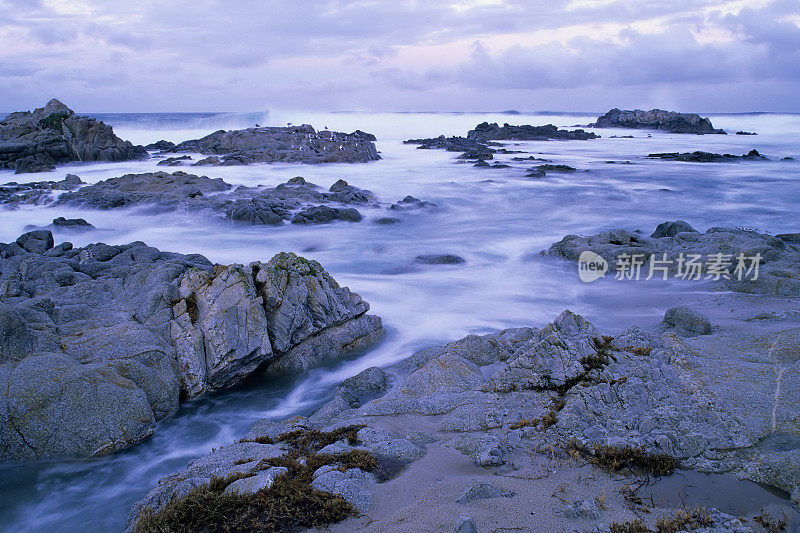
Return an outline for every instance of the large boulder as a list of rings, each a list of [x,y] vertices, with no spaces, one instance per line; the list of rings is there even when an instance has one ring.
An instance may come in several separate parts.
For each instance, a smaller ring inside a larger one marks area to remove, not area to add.
[[[253,265],[256,283],[264,300],[270,337],[278,359],[271,367],[274,371],[303,370],[339,353],[361,349],[373,343],[383,335],[380,318],[367,314],[370,305],[346,287],[342,288],[316,261],[310,261],[291,253],[284,252],[277,255],[266,264],[257,263]]]
[[[43,107],[30,112],[14,112],[0,122],[0,168],[13,168],[17,173],[46,171],[51,170],[57,164],[75,161],[118,161],[147,158],[148,154],[143,147],[134,145],[117,137],[111,127],[98,120],[77,115],[60,101],[53,99]]]
[[[661,130],[674,133],[709,134],[726,134],[723,129],[715,129],[708,118],[703,118],[696,114],[682,113],[653,109],[648,111],[638,110],[622,110],[615,108],[598,118],[596,122],[589,125],[590,127],[605,128],[621,128]]]

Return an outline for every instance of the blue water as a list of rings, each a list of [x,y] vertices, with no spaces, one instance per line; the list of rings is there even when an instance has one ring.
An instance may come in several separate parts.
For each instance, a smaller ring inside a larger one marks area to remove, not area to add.
[[[280,250],[293,251],[321,262],[340,283],[363,295],[391,333],[380,346],[359,357],[299,377],[290,383],[251,382],[239,389],[198,400],[161,423],[153,439],[108,458],[0,467],[0,530],[19,531],[120,530],[124,525],[127,509],[165,475],[181,468],[190,460],[236,439],[259,417],[281,418],[311,411],[328,396],[338,381],[368,366],[394,362],[425,346],[506,327],[543,325],[567,307],[586,316],[605,332],[614,333],[632,324],[655,325],[668,306],[703,296],[711,287],[697,282],[629,283],[623,289],[614,282],[580,283],[574,265],[536,259],[536,253],[569,233],[592,233],[615,226],[650,232],[659,222],[684,218],[701,231],[711,226],[744,226],[774,233],[800,231],[796,212],[800,196],[800,161],[780,160],[788,155],[800,159],[800,115],[778,114],[713,115],[714,127],[759,132],[759,136],[693,136],[641,131],[600,130],[603,139],[571,142],[548,141],[509,143],[510,148],[579,168],[579,172],[532,180],[523,177],[529,164],[509,161],[514,154],[496,158],[513,166],[507,170],[482,169],[454,162],[457,154],[402,145],[402,139],[445,135],[462,135],[481,121],[541,124],[551,122],[563,127],[592,122],[598,114],[564,113],[321,113],[273,111],[266,113],[139,114],[96,115],[114,126],[119,135],[136,143],[196,138],[221,128],[308,123],[340,131],[366,130],[376,134],[383,159],[374,163],[306,166],[282,164],[203,168],[197,171],[239,185],[275,185],[297,175],[327,187],[341,177],[391,203],[409,194],[439,204],[439,211],[404,215],[401,223],[390,227],[372,223],[386,211],[365,209],[365,222],[311,227],[243,227],[193,214],[142,215],[135,212],[36,207],[0,212],[0,241],[10,242],[29,225],[47,225],[55,216],[83,217],[100,229],[76,236],[56,232],[56,241],[121,243],[141,240],[165,250],[202,253],[220,263],[267,260]],[[136,171],[164,170],[153,161],[75,164],[30,179],[58,179],[72,172],[91,182]],[[756,148],[771,161],[702,164],[647,160],[646,153],[697,150],[741,154]],[[424,253],[455,253],[467,259],[465,265],[430,267],[399,275],[385,274]],[[2,171],[0,182],[29,178]],[[610,139],[630,132],[636,139]]]

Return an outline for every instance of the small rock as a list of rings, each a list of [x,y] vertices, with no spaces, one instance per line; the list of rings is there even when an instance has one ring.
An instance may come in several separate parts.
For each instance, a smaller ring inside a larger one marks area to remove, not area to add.
[[[685,232],[700,233],[693,228],[690,224],[682,220],[678,220],[673,222],[666,222],[659,224],[654,232],[650,237],[652,238],[673,237],[679,233]]]
[[[477,528],[472,518],[465,516],[460,516],[456,523],[455,528],[455,533],[477,533]]]
[[[712,333],[712,327],[710,321],[705,315],[686,306],[677,306],[667,310],[661,323],[657,328],[658,332],[673,331],[680,336],[687,337],[693,337],[701,335],[707,335]]]
[[[245,494],[252,494],[260,490],[269,488],[277,478],[287,473],[288,469],[284,467],[272,467],[258,475],[237,480],[226,487],[223,493],[244,495]]]
[[[476,500],[502,497],[509,498],[513,497],[517,494],[513,491],[499,487],[486,483],[476,483],[471,487],[455,501],[458,503],[465,504]]]
[[[451,264],[461,264],[466,262],[461,256],[450,254],[431,254],[429,255],[420,255],[414,258],[415,263],[432,265]]]

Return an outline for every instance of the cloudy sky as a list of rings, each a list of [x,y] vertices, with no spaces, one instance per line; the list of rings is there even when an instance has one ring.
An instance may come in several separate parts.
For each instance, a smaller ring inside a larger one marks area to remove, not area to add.
[[[473,0],[458,1],[232,0],[0,0],[0,111],[29,109],[57,96],[76,110],[88,112],[243,111],[274,109],[341,110],[548,110],[601,111],[613,107],[661,107],[690,111],[800,111],[800,2],[793,0]]]

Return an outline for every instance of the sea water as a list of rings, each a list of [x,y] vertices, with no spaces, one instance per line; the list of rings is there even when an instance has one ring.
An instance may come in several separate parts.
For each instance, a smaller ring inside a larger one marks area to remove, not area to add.
[[[330,397],[337,382],[370,366],[392,364],[427,346],[510,327],[545,325],[566,308],[583,315],[609,335],[635,324],[654,327],[669,306],[693,301],[715,288],[702,281],[618,282],[608,278],[589,284],[580,282],[575,264],[540,257],[537,253],[568,234],[586,234],[614,228],[638,229],[649,235],[661,221],[684,219],[703,232],[711,226],[746,227],[769,233],[799,232],[796,210],[800,200],[800,115],[776,114],[711,115],[715,127],[758,132],[757,136],[681,135],[641,130],[598,130],[601,140],[507,142],[506,149],[526,152],[495,157],[512,167],[503,169],[479,168],[457,161],[455,153],[403,144],[403,139],[464,134],[481,121],[568,127],[593,121],[598,114],[530,113],[321,113],[274,111],[269,113],[100,115],[122,137],[141,145],[161,139],[177,142],[222,129],[308,123],[318,128],[349,132],[358,129],[376,134],[382,160],[365,164],[256,164],[248,166],[182,168],[236,185],[276,185],[298,175],[326,188],[339,179],[372,191],[387,204],[409,195],[437,204],[437,209],[397,214],[381,209],[361,209],[365,221],[314,226],[244,226],[192,211],[149,216],[131,209],[102,211],[63,207],[27,206],[14,210],[0,209],[0,241],[9,242],[32,226],[48,225],[57,216],[85,218],[99,229],[83,233],[54,231],[56,242],[68,240],[79,246],[98,241],[119,244],[140,240],[163,250],[202,254],[217,263],[266,261],[279,251],[292,251],[319,262],[342,284],[359,293],[383,319],[388,335],[378,347],[292,379],[268,380],[255,377],[240,387],[184,404],[176,415],[160,422],[153,438],[109,457],[0,466],[0,531],[123,530],[130,505],[142,498],[162,476],[183,469],[187,462],[240,438],[254,421],[266,417],[278,419],[308,413]],[[21,176],[0,170],[0,182],[60,179],[73,172],[89,183],[133,172],[180,169],[156,166],[155,160],[65,165],[50,173]],[[644,158],[649,153],[699,150],[740,155],[755,148],[770,160],[717,163],[671,162]],[[548,173],[545,179],[525,178],[525,169],[541,162],[513,162],[512,156],[535,156],[578,168],[575,173]],[[413,266],[415,255],[453,253],[466,259],[462,265]],[[389,226],[373,223],[382,216],[399,216],[401,223]]]

